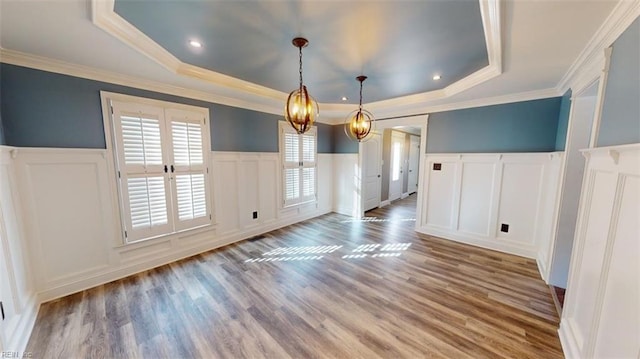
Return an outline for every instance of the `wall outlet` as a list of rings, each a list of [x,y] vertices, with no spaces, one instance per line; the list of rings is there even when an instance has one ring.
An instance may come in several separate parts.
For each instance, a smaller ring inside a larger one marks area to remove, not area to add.
[[[509,224],[503,224],[505,223],[501,224],[501,232],[508,233],[509,229]]]
[[[257,219],[258,217],[258,213],[259,212],[255,211],[253,213],[253,219]]]

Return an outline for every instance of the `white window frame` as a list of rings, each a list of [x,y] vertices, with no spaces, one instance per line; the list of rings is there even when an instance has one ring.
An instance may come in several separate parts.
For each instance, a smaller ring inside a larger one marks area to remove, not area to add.
[[[211,146],[209,124],[209,110],[205,108],[101,91],[104,124],[107,152],[111,153],[108,163],[114,179],[112,183],[115,190],[117,216],[120,220],[122,237],[120,243],[126,245],[157,238],[164,238],[182,232],[210,226],[213,222],[209,164],[209,154]],[[151,166],[124,166],[123,141],[118,131],[120,127],[119,114],[122,110],[131,113],[138,112],[155,116],[159,119],[162,148],[162,164]],[[142,176],[146,174],[152,174],[163,177],[165,185],[165,197],[167,209],[167,223],[159,226],[153,226],[147,230],[133,230],[126,181],[129,177]],[[180,165],[175,163],[171,123],[192,123],[191,128],[198,128],[201,134],[202,164]],[[187,175],[197,178],[199,185],[202,180],[199,174],[204,176],[204,196],[205,214],[195,219],[180,220],[178,215],[177,186],[176,180]]]
[[[286,121],[279,121],[279,146],[282,169],[281,175],[282,177],[282,199],[283,208],[292,207],[312,202],[317,202],[318,173],[317,158],[318,160],[317,147],[318,140],[317,135],[317,128],[315,125],[304,134],[298,134]],[[287,199],[287,171],[298,170],[298,196],[291,199]],[[286,135],[292,135],[297,136],[298,149],[297,154],[297,161],[287,161],[285,145]],[[313,184],[312,189],[313,193],[304,195],[305,185],[305,173],[311,169],[313,173]],[[308,157],[304,159],[304,150],[305,136],[309,137],[313,137],[313,145],[312,160]]]

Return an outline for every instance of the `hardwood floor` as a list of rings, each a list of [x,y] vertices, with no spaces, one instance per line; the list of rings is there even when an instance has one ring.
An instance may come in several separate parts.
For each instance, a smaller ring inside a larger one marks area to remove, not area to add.
[[[557,333],[558,319],[548,287],[539,277],[535,261],[417,234],[413,230],[415,223],[415,194],[389,206],[368,212],[364,221],[353,221],[342,215],[330,214],[265,234],[259,238],[248,240],[132,276],[54,301],[43,304],[27,348],[37,358],[378,358],[562,358],[562,353]]]

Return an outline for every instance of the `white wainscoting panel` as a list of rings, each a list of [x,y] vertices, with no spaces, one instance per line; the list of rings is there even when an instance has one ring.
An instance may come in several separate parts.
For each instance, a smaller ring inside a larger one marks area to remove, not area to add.
[[[517,163],[508,158],[503,161],[502,178],[500,189],[499,202],[498,223],[496,228],[500,228],[501,224],[509,224],[509,232],[503,232],[498,230],[497,235],[501,240],[520,242],[531,247],[534,243],[534,238],[537,222],[537,216],[540,208],[539,204],[541,197],[543,167],[545,163],[522,163],[525,159],[516,159]]]
[[[555,152],[550,155],[550,162],[544,167],[542,195],[540,206],[542,215],[537,222],[536,239],[536,245],[538,249],[537,261],[539,270],[543,280],[548,283],[549,274],[551,269],[551,260],[554,250],[554,242],[555,230],[559,212],[561,184],[560,180],[564,161],[564,152]]]
[[[11,352],[24,352],[32,328],[36,318],[38,307],[35,288],[32,279],[26,238],[21,215],[21,206],[18,183],[15,173],[15,161],[13,157],[17,154],[17,149],[5,146],[0,146],[0,299],[3,303],[4,315],[5,319],[0,324],[0,341],[2,345],[0,351]]]
[[[352,154],[333,154],[333,211],[344,215],[356,217],[360,216],[360,171],[358,153]]]
[[[239,203],[239,220],[242,228],[249,228],[258,225],[261,221],[259,208],[260,204],[259,192],[260,190],[259,182],[264,176],[260,174],[260,160],[256,158],[257,159],[246,159],[240,162],[238,176],[239,174],[238,181],[241,186],[238,191]],[[258,212],[258,218],[254,219],[253,216],[253,212]]]
[[[281,167],[279,153],[213,152],[210,158],[210,187],[213,200],[214,225],[178,233],[168,236],[124,245],[121,232],[115,172],[109,169],[110,154],[106,150],[74,149],[20,148],[15,159],[18,187],[16,191],[0,188],[3,207],[11,203],[3,199],[9,194],[19,193],[24,208],[10,211],[24,221],[25,234],[29,244],[28,253],[32,260],[34,287],[40,301],[46,301],[123,277],[329,212],[333,207],[332,192],[333,154],[318,155],[318,202],[282,209],[281,195]],[[253,218],[253,211],[258,211],[258,218]]]
[[[328,213],[333,211],[334,205],[334,154],[319,153],[317,165],[318,167],[318,209],[320,213]]]
[[[422,217],[416,229],[420,232],[535,259],[539,251],[540,233],[551,231],[554,212],[549,212],[547,203],[555,204],[555,200],[547,199],[547,189],[554,195],[557,191],[557,176],[549,175],[553,171],[558,171],[560,167],[551,165],[556,154],[542,153],[520,153],[516,154],[427,154],[425,158],[423,182],[423,186],[426,190],[423,196]],[[509,224],[508,233],[500,232],[501,224]],[[440,164],[440,170],[434,169],[434,164]]]
[[[107,195],[103,195],[107,188],[106,169],[95,157],[103,157],[100,153],[78,155],[70,159],[63,155],[48,155],[44,161],[37,161],[28,154],[23,154],[28,162],[24,167],[23,180],[31,200],[27,202],[30,238],[36,243],[36,252],[40,252],[41,282],[53,282],[78,274],[78,267],[87,272],[99,270],[109,265],[108,247],[110,243],[104,240],[104,235],[111,223],[104,220],[108,218],[104,211]]]
[[[560,328],[560,336],[566,358],[637,358],[640,352],[640,250],[640,144],[597,148],[583,151],[587,160],[584,186],[581,199],[572,254],[568,285]]]
[[[459,207],[458,229],[463,232],[473,235],[484,236],[489,236],[492,227],[490,221],[492,211],[491,207],[494,189],[495,162],[491,161],[485,162],[470,162],[462,164],[462,174]]]
[[[422,198],[426,200],[426,209],[422,212],[425,219],[423,222],[427,226],[444,230],[452,230],[453,226],[453,215],[458,206],[458,191],[455,189],[460,186],[456,182],[458,176],[459,168],[456,163],[457,157],[441,157],[433,158],[433,162],[426,161],[425,173],[429,176],[424,187],[429,195]],[[433,166],[434,162],[440,164],[440,170],[434,170]],[[425,180],[423,176],[423,184]]]
[[[223,235],[229,233],[233,233],[240,229],[239,215],[238,182],[237,184],[238,172],[238,162],[232,155],[222,156],[213,155],[212,177],[214,188],[214,201],[216,221],[219,233]]]

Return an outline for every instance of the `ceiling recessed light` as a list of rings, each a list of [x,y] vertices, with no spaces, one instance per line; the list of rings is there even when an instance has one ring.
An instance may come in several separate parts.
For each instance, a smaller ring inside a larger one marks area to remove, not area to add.
[[[202,47],[202,43],[199,43],[201,42],[194,40],[192,40],[188,43],[193,47],[200,48]]]
[[[441,78],[441,76],[439,75],[434,75],[433,78],[433,80],[440,80]]]
[[[340,99],[343,101],[347,101],[349,99],[345,96],[344,96]]]

